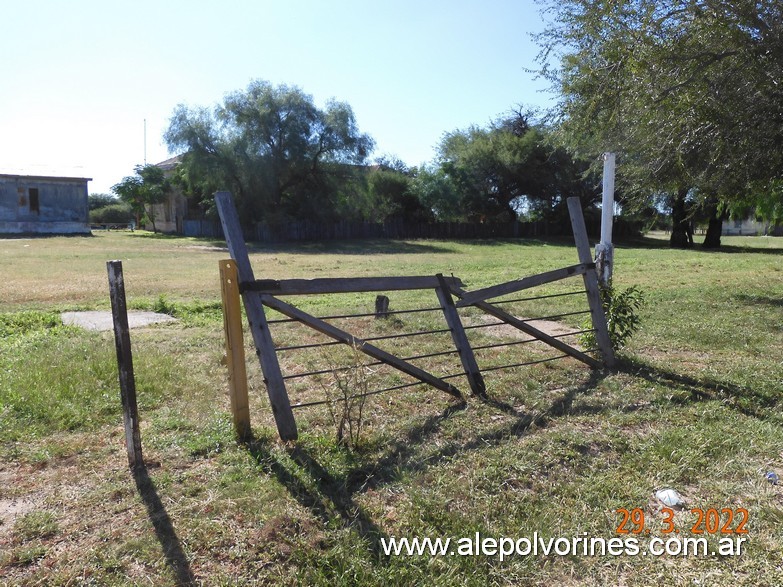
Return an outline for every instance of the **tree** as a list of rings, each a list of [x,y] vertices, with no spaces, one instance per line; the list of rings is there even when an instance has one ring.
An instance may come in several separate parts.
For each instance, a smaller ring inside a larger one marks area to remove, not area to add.
[[[720,222],[729,204],[751,192],[769,192],[783,172],[783,5],[777,0],[603,0],[550,0],[548,10],[554,17],[546,31],[539,36],[541,74],[549,79],[560,96],[555,112],[562,138],[572,151],[590,158],[604,151],[616,151],[622,156],[617,183],[643,201],[653,193],[671,193],[675,211],[686,210],[686,198],[694,198],[712,216],[705,246],[719,246]],[[688,219],[675,216],[672,245],[688,243],[683,231]]]
[[[398,219],[412,223],[428,223],[434,221],[435,217],[432,209],[421,202],[414,188],[414,180],[417,171],[409,168],[399,160],[388,161],[382,159],[372,169],[368,176],[368,188],[370,199],[373,203],[376,213],[382,220],[391,219]]]
[[[555,147],[549,139],[550,132],[544,125],[531,123],[529,115],[518,111],[497,120],[485,128],[475,126],[445,134],[439,147],[435,168],[420,170],[416,185],[420,200],[429,204],[439,216],[480,221],[491,219],[500,220],[516,220],[521,209],[527,210],[529,215],[537,219],[556,220],[567,218],[565,203],[568,196],[579,196],[584,206],[592,204],[598,197],[595,180],[586,174],[589,165],[575,159],[563,149]]]
[[[348,103],[330,100],[324,109],[316,108],[311,96],[296,87],[274,86],[268,82],[258,80],[250,83],[246,90],[227,94],[222,105],[209,109],[179,105],[174,112],[164,137],[171,151],[184,151],[181,175],[191,189],[210,199],[215,188],[232,190],[242,220],[248,224],[263,220],[273,224],[289,217],[336,217],[339,208],[340,190],[339,179],[350,173],[347,168],[362,164],[373,148],[373,141],[368,135],[360,133],[353,113]]]
[[[100,193],[92,193],[88,195],[88,209],[90,211],[118,203],[116,197],[110,194]]]
[[[118,197],[129,204],[136,218],[137,227],[141,222],[142,217],[146,214],[152,224],[154,233],[156,232],[154,206],[163,202],[171,190],[171,186],[162,169],[154,165],[136,165],[135,170],[135,175],[126,177],[119,183],[114,185],[111,189]]]

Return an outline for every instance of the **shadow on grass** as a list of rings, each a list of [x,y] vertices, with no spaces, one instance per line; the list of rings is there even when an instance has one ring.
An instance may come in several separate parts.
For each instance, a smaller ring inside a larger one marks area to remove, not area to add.
[[[699,379],[647,364],[637,359],[625,357],[619,362],[619,370],[629,375],[647,380],[652,383],[672,390],[671,403],[685,403],[705,401],[721,401],[725,405],[747,416],[762,420],[769,420],[771,415],[775,415],[781,400],[780,394],[766,394],[757,390],[710,378]]]
[[[380,539],[385,536],[381,530],[354,500],[356,492],[351,488],[347,478],[338,478],[329,473],[307,450],[299,447],[289,447],[287,454],[290,461],[281,458],[271,450],[272,444],[268,440],[253,438],[245,443],[246,448],[256,461],[269,473],[275,476],[278,482],[285,487],[294,498],[325,524],[332,524],[336,519],[345,527],[351,528],[367,541],[371,552],[379,559],[382,555]]]
[[[370,551],[377,560],[385,557],[380,542],[387,535],[356,502],[356,497],[371,489],[376,489],[398,481],[402,474],[420,473],[463,453],[485,449],[523,435],[533,426],[545,426],[549,419],[559,417],[570,412],[575,398],[594,389],[608,373],[594,371],[586,382],[570,390],[543,412],[533,414],[518,410],[504,402],[489,398],[478,400],[513,417],[505,425],[460,442],[442,444],[430,442],[441,430],[443,424],[456,414],[467,408],[467,402],[453,403],[441,412],[406,430],[374,461],[351,468],[341,475],[335,476],[325,469],[311,452],[301,447],[288,447],[285,457],[278,451],[273,451],[274,441],[270,439],[254,439],[246,443],[247,450],[265,470],[275,476],[297,501],[325,523],[332,524],[336,520],[344,526],[355,530],[368,544]],[[427,450],[432,446],[438,447],[433,451]]]
[[[154,484],[148,473],[147,467],[143,465],[132,470],[138,492],[147,509],[148,516],[154,528],[156,536],[161,545],[166,562],[173,572],[178,586],[187,586],[196,585],[196,581],[188,562],[187,558],[168,514],[157,492]]]
[[[732,297],[740,303],[747,305],[766,305],[783,308],[783,293],[779,298],[775,298],[768,296],[739,294]]]

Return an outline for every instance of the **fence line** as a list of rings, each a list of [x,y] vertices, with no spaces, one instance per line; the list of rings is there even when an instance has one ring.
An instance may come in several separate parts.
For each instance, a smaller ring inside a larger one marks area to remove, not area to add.
[[[273,227],[260,223],[249,229],[243,229],[245,240],[265,243],[362,239],[455,239],[528,238],[558,236],[570,234],[568,227],[562,223],[542,221],[528,222],[482,223],[455,222],[411,223],[400,220],[391,220],[381,223],[343,221],[332,223],[326,223],[303,220]],[[206,219],[183,220],[183,234],[190,237],[224,238],[220,222]],[[599,224],[591,221],[590,232],[597,231]]]

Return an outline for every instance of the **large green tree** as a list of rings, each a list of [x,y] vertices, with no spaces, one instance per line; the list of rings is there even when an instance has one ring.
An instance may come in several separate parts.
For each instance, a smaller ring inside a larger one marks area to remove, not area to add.
[[[233,192],[242,220],[248,224],[262,220],[273,224],[288,218],[333,218],[344,212],[345,182],[351,180],[351,167],[363,164],[373,148],[373,139],[359,131],[353,112],[348,103],[330,100],[324,109],[317,108],[312,97],[298,88],[258,80],[250,83],[246,90],[234,92],[226,96],[223,103],[212,108],[191,108],[181,104],[176,108],[164,136],[170,150],[184,152],[179,178],[189,191],[208,199],[216,189],[227,189]]]
[[[429,204],[441,218],[479,220],[515,220],[521,210],[526,210],[530,216],[539,219],[555,220],[564,213],[567,196],[579,196],[585,206],[591,204],[597,197],[595,182],[586,175],[588,164],[574,160],[565,150],[555,147],[549,139],[549,130],[541,124],[531,124],[529,115],[522,112],[514,112],[485,127],[474,127],[445,134],[440,143],[435,165],[420,171],[416,183],[420,199]]]
[[[783,172],[783,4],[778,0],[550,0],[546,12],[552,16],[548,29],[539,36],[541,73],[551,80],[560,97],[555,111],[566,144],[575,151],[591,158],[603,151],[619,152],[618,182],[630,193],[635,193],[640,200],[654,193],[669,193],[674,211],[686,215],[691,201],[704,207],[712,218],[705,246],[719,246],[720,220],[731,203],[755,193],[767,199]],[[686,217],[675,217],[672,245],[685,244]]]

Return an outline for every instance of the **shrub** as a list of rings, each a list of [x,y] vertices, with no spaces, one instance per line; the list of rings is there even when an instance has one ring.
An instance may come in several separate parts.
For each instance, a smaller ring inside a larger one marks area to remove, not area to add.
[[[131,222],[134,216],[129,205],[125,203],[118,203],[91,210],[89,215],[91,223],[100,224],[125,224]]]
[[[607,285],[601,286],[601,293],[602,303],[606,317],[610,340],[614,349],[618,350],[624,346],[631,337],[640,327],[641,319],[638,313],[645,303],[643,291],[636,286],[632,286],[623,290],[616,290],[610,281]],[[593,331],[580,335],[581,343],[588,348],[593,348],[598,345]],[[592,324],[585,324],[583,328],[591,328]]]

